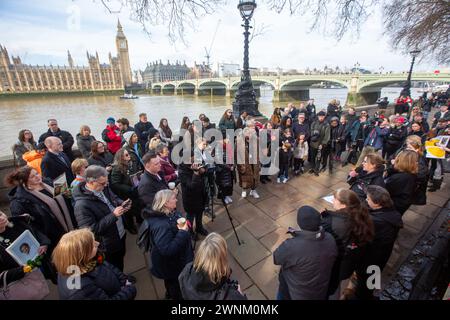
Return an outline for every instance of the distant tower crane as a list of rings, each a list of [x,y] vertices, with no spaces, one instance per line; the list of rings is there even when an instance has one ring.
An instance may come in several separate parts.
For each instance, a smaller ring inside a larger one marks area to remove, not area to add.
[[[216,26],[214,34],[212,39],[211,44],[209,48],[209,50],[205,47],[204,47],[206,54],[207,66],[210,67],[210,54],[215,40],[219,25],[220,25],[221,21],[221,19],[219,19]]]

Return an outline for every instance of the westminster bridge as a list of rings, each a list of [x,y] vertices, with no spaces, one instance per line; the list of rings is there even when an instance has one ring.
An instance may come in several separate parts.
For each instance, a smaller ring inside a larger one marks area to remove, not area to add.
[[[273,97],[274,101],[303,100],[309,99],[309,88],[315,84],[325,83],[348,89],[346,105],[362,105],[373,104],[378,98],[383,87],[395,85],[404,86],[408,73],[368,74],[362,74],[354,73],[352,74],[296,75],[270,76],[252,76],[253,85],[258,94],[261,86],[270,86],[274,93]],[[190,79],[183,80],[152,83],[151,90],[153,94],[169,94],[182,95],[186,94],[203,95],[223,95],[231,97],[237,89],[240,82],[240,77],[228,77],[224,78],[212,78]],[[431,82],[439,82],[450,83],[450,73],[412,73],[412,81]]]

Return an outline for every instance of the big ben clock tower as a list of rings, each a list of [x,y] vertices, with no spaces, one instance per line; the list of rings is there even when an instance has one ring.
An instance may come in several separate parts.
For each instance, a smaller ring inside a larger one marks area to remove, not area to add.
[[[132,74],[130,64],[128,46],[128,42],[123,32],[123,30],[119,20],[118,20],[116,40],[116,44],[120,66],[121,71],[124,85],[129,85],[132,81]]]

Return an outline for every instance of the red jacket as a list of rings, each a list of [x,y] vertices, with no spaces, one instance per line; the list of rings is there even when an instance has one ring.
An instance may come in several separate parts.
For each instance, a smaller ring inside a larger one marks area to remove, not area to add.
[[[175,181],[177,178],[178,177],[175,171],[177,171],[175,169],[170,162],[160,158],[161,168],[161,170],[164,174],[164,178],[167,183]]]
[[[122,138],[120,135],[120,129],[115,125],[112,127],[108,126],[103,130],[102,135],[103,140],[107,143],[107,147],[109,151],[113,154],[115,154],[121,147]]]

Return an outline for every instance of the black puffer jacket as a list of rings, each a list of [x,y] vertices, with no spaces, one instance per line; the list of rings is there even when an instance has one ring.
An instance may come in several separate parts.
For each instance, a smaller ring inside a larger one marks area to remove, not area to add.
[[[390,256],[399,231],[403,226],[402,215],[393,208],[382,208],[380,209],[370,211],[370,215],[374,224],[375,235],[373,241],[368,244],[366,253],[364,259],[365,266],[378,265],[382,271]]]
[[[91,150],[91,146],[94,141],[96,141],[95,137],[91,135],[87,136],[82,136],[79,132],[76,136],[77,145],[79,150],[82,154],[83,158],[88,159],[90,156]]]
[[[179,178],[181,183],[182,191],[183,205],[186,212],[190,214],[194,214],[203,212],[207,198],[204,179],[204,175],[200,175],[194,174],[194,171],[190,167],[190,165],[182,164],[179,167]]]
[[[389,168],[387,174],[385,181],[386,188],[390,195],[396,209],[402,215],[406,212],[412,203],[415,195],[416,188],[417,182],[417,175],[408,173],[396,171],[394,168]]]
[[[427,190],[427,186],[429,175],[429,171],[427,162],[424,156],[419,156],[419,168],[417,176],[416,186],[416,190],[414,195],[412,204],[417,205],[425,205],[427,200],[426,194]]]
[[[361,200],[365,200],[367,195],[366,194],[366,190],[369,185],[376,185],[384,188],[385,186],[384,177],[383,179],[384,166],[374,171],[375,172],[368,173],[362,169],[362,167],[357,168],[356,171],[359,176],[353,177],[348,176],[347,181],[350,185],[350,190],[354,191],[358,196]]]
[[[397,128],[399,127],[390,128],[386,136],[385,137],[386,146],[393,149],[400,148],[401,146],[404,142],[407,136],[407,128],[402,126],[403,127]]]
[[[88,227],[95,234],[96,240],[100,242],[100,247],[109,253],[117,252],[123,249],[123,245],[118,232],[117,223],[116,223],[118,219],[122,219],[122,217],[117,218],[111,211],[108,206],[90,191],[86,189],[86,184],[83,182],[74,188],[73,193],[73,198],[75,202],[75,216],[77,220],[79,228]],[[122,201],[107,188],[105,188],[103,192],[114,207],[117,207]]]
[[[247,300],[246,296],[241,294],[237,289],[237,285],[233,283],[230,279],[225,278],[217,284],[213,283],[205,273],[201,272],[196,272],[191,262],[185,266],[179,277],[180,288],[182,293],[183,299],[188,300]]]
[[[161,279],[177,279],[186,264],[193,260],[193,251],[189,231],[178,230],[176,220],[182,216],[178,214],[165,215],[165,213],[157,212],[153,210],[144,209],[143,216],[147,221],[149,226],[149,235],[152,243],[151,256],[151,271],[154,276]]]
[[[134,285],[125,285],[127,280],[127,276],[114,266],[105,261],[101,264],[96,266],[95,269],[85,274],[81,275],[81,289],[70,289],[67,287],[67,283],[71,283],[66,276],[58,275],[58,289],[60,300],[134,300],[137,292]]]

